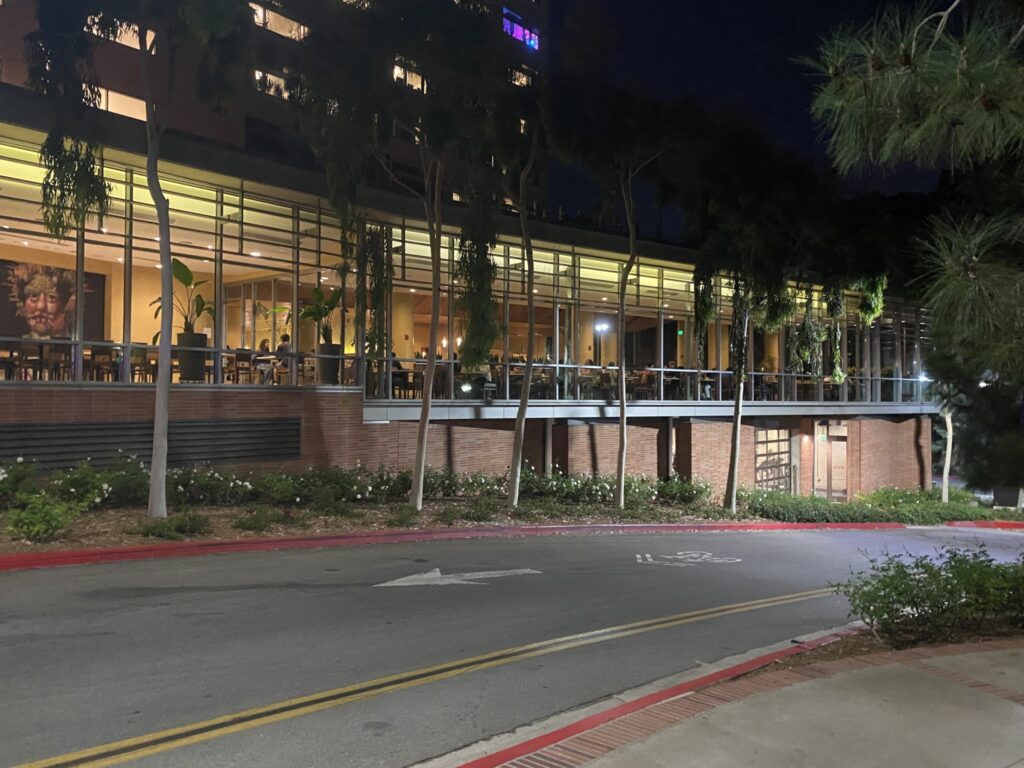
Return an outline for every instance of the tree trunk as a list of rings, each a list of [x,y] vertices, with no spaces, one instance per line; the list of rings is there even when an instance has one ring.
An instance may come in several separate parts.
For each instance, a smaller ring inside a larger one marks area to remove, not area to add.
[[[439,314],[441,294],[441,233],[442,219],[441,198],[444,167],[443,161],[437,160],[434,168],[433,189],[431,193],[428,177],[425,210],[430,241],[432,269],[432,303],[427,364],[424,375],[421,411],[417,432],[416,455],[410,500],[417,512],[422,512],[427,441],[432,399],[432,391],[436,369],[436,351],[439,341]]]
[[[528,409],[533,370],[533,362],[535,354],[535,310],[534,287],[535,283],[534,260],[532,241],[527,212],[525,207],[528,179],[534,165],[538,143],[538,134],[535,129],[527,162],[520,173],[518,198],[515,202],[519,214],[524,252],[526,259],[528,329],[527,346],[527,358],[519,404],[515,421],[512,459],[509,470],[508,505],[513,509],[518,507],[525,437],[526,417]]]
[[[737,513],[737,496],[739,465],[741,449],[741,437],[746,356],[742,355],[738,358],[742,364],[733,366],[734,386],[734,403],[729,470],[725,499],[725,504],[734,517]],[[742,339],[746,340],[749,323],[749,311],[745,311],[742,317],[740,330]]]
[[[735,391],[729,472],[727,481],[726,498],[726,505],[733,516],[737,515],[737,493],[742,421],[744,383],[741,379],[736,382]]]
[[[1016,510],[1019,514],[1020,513],[1024,512],[1024,487],[1019,487],[1018,492],[1018,496]]]
[[[535,350],[535,311],[534,286],[535,282],[533,249],[526,212],[521,201],[518,206],[523,236],[523,246],[526,257],[527,279],[526,285],[527,295],[528,329],[526,360],[522,388],[515,424],[512,463],[510,467],[509,494],[508,500],[510,508],[517,508],[519,500],[519,492],[525,437],[526,418],[532,381]]]
[[[943,414],[946,430],[946,442],[944,456],[944,460],[941,493],[941,500],[944,505],[949,502],[949,480],[954,440],[952,412],[948,409],[944,409]]]
[[[625,482],[628,441],[627,430],[627,393],[625,353],[626,349],[625,333],[626,327],[625,304],[629,277],[637,259],[636,234],[634,228],[634,216],[631,179],[622,185],[622,191],[629,242],[629,253],[627,261],[622,270],[618,294],[618,336],[617,340],[618,370],[617,386],[619,399],[619,432],[616,477],[616,507],[621,510],[625,508]]]
[[[146,99],[147,167],[147,183],[156,211],[158,221],[161,295],[160,336],[159,335],[149,491],[147,513],[150,517],[163,518],[167,516],[166,482],[167,476],[168,430],[172,358],[173,306],[174,292],[170,236],[169,205],[166,197],[163,193],[158,171],[161,133],[157,118],[151,56],[146,47],[147,34],[139,27],[141,65]]]

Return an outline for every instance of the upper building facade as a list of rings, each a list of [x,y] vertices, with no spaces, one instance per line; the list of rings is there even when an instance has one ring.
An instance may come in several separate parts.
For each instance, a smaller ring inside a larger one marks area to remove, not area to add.
[[[194,289],[215,311],[198,319],[203,339],[176,354],[172,403],[172,459],[254,464],[366,463],[405,467],[411,462],[426,358],[440,358],[429,461],[460,471],[504,471],[510,451],[512,418],[522,387],[527,328],[524,261],[516,218],[500,217],[494,289],[503,331],[487,365],[468,371],[458,361],[464,326],[451,298],[457,295],[458,188],[449,189],[442,275],[442,342],[430,350],[431,269],[425,228],[412,201],[385,185],[362,189],[360,204],[387,237],[392,290],[367,312],[366,322],[384,334],[386,354],[375,360],[361,353],[354,281],[342,267],[342,242],[348,235],[325,199],[323,180],[297,134],[295,113],[280,93],[271,56],[225,116],[208,115],[186,87],[164,97],[172,107],[161,170],[171,209],[172,250],[202,284]],[[144,177],[144,138],[136,51],[129,40],[101,43],[96,60],[107,140],[103,169],[113,195],[109,214],[63,242],[47,236],[42,223],[38,148],[50,119],[42,101],[24,89],[23,37],[34,28],[30,0],[3,0],[0,11],[0,460],[27,453],[52,463],[114,454],[117,447],[144,452],[153,393],[159,276],[156,218]],[[612,471],[616,381],[626,377],[631,425],[630,471],[700,476],[724,486],[734,377],[729,370],[730,292],[724,280],[716,284],[704,368],[698,368],[692,253],[675,245],[644,240],[627,298],[626,359],[617,361],[616,285],[627,243],[614,234],[563,225],[538,214],[533,221],[536,255],[536,366],[530,392],[528,455],[534,464],[575,472]],[[806,311],[827,324],[820,286],[814,287],[791,326],[774,333],[752,330],[741,480],[746,485],[845,498],[884,485],[928,486],[931,478],[929,381],[921,362],[928,324],[918,308],[891,298],[872,326],[859,322],[852,293],[836,335],[822,345],[820,372],[795,363],[791,339]],[[501,6],[500,23],[526,77],[544,67],[546,3],[522,0],[524,8]],[[301,41],[314,19],[286,17],[269,4],[251,3],[262,50]],[[333,319],[338,352],[318,344],[314,325],[300,318],[317,288],[340,295]],[[395,81],[414,89],[424,87],[413,68],[395,62]],[[396,136],[394,156],[401,163],[402,141]],[[176,298],[184,299],[187,288],[176,282]]]

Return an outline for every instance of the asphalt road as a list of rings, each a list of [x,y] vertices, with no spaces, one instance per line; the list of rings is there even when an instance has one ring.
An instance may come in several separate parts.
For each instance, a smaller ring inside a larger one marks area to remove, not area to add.
[[[983,540],[994,556],[1011,559],[1024,550],[1024,533],[920,529],[898,531],[600,535],[426,543],[145,561],[0,574],[0,766],[19,765],[347,686],[493,652],[619,625],[818,589],[865,565],[865,552],[933,552],[945,542],[974,547]],[[144,754],[128,763],[146,768],[208,766],[349,768],[405,766],[517,726],[703,663],[846,622],[846,605],[831,595],[682,622],[633,634],[567,642],[542,655],[519,652],[492,665],[464,664],[454,674],[427,672],[335,701],[296,716],[222,732],[209,741],[166,735],[173,748]],[[374,588],[375,584],[437,569],[445,574],[530,569],[541,573],[495,577],[476,584]],[[665,555],[699,550],[727,560],[676,567]],[[78,765],[111,765],[93,758]]]

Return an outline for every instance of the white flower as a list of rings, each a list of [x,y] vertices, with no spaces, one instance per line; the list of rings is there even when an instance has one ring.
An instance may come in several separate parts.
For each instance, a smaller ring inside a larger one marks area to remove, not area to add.
[[[300,497],[295,497],[295,503],[300,503],[301,500]]]
[[[73,488],[71,488],[69,489],[70,493],[75,493],[75,489]]]
[[[96,497],[95,499],[94,497],[94,503],[97,504],[101,503],[101,501],[100,497]]]
[[[356,494],[356,498],[357,500],[361,500],[362,496],[361,494]]]
[[[180,492],[184,492],[184,490],[183,486],[179,485],[177,487],[177,491]]]
[[[24,458],[20,456],[16,458],[16,463],[20,464],[24,462]]]

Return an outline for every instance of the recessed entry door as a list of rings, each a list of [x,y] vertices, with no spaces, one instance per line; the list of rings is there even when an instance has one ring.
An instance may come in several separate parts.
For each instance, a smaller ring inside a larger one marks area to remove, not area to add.
[[[814,494],[835,500],[846,500],[848,492],[847,461],[847,445],[848,427],[846,421],[822,420],[817,423],[815,429]]]

